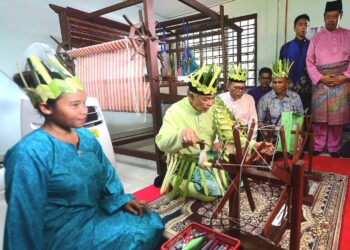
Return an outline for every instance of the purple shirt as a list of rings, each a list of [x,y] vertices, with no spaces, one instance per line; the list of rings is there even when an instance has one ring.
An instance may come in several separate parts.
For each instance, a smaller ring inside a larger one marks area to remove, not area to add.
[[[270,87],[266,90],[264,90],[260,87],[262,86],[259,86],[255,87],[251,89],[247,92],[249,95],[253,96],[255,102],[256,108],[258,104],[258,103],[262,96],[263,96],[269,92],[269,91],[273,89],[269,86]]]
[[[317,67],[323,65],[335,63],[343,61],[350,61],[350,30],[339,28],[333,31],[329,31],[326,29],[321,30],[311,41],[308,50],[306,59],[306,63],[309,75],[314,85],[315,85],[319,82],[323,75],[319,71],[318,73]],[[350,63],[346,70],[344,71],[344,75],[350,79]]]

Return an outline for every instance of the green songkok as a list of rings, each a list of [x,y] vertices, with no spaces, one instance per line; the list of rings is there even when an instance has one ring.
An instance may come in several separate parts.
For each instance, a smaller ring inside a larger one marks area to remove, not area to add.
[[[234,82],[245,83],[246,81],[248,70],[246,69],[242,69],[240,62],[237,67],[235,67],[231,66],[229,70],[229,76],[228,74],[229,80],[230,82]]]
[[[27,60],[30,70],[31,76],[34,82],[34,86],[29,85],[21,73],[20,74],[26,93],[35,107],[41,102],[45,102],[49,99],[55,100],[63,93],[74,93],[78,90],[83,90],[84,88],[82,83],[74,76],[60,63],[56,57],[47,54],[47,59],[46,64],[41,61],[38,56],[33,54],[28,57]],[[60,75],[61,79],[57,78],[52,78],[48,68],[54,68],[57,72]]]
[[[272,74],[273,78],[288,78],[289,71],[292,66],[293,62],[292,64],[290,64],[289,59],[282,59],[284,60],[279,59],[277,60],[276,60],[272,66]]]
[[[218,82],[217,84],[217,79],[221,71],[221,67],[217,66],[214,64],[210,65],[204,65],[199,69],[193,72],[189,75],[190,82],[189,83],[189,90],[194,93],[201,95],[215,95],[217,92]]]

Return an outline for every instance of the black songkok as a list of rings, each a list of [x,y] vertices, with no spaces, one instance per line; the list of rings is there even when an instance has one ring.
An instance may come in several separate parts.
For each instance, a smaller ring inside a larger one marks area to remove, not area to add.
[[[336,0],[338,1],[327,2],[326,5],[325,9],[325,13],[331,11],[340,11],[338,12],[343,13],[342,8],[342,1],[340,0]]]

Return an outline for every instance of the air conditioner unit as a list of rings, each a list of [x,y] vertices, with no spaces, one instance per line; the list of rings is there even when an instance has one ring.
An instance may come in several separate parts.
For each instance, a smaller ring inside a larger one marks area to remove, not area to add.
[[[88,97],[86,101],[86,105],[88,109],[88,113],[86,122],[83,126],[87,128],[95,135],[97,139],[100,143],[104,152],[108,159],[112,164],[114,168],[116,168],[115,157],[113,148],[109,132],[97,99],[92,97]],[[21,135],[22,137],[36,129],[41,127],[44,122],[44,118],[32,105],[28,97],[23,97],[21,100]]]

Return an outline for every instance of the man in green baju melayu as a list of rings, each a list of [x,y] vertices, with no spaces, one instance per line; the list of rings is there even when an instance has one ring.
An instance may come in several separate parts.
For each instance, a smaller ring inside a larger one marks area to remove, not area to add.
[[[216,134],[216,125],[215,125],[212,107],[215,101],[215,97],[217,92],[217,79],[220,73],[221,68],[214,65],[210,66],[204,66],[190,75],[189,89],[187,97],[175,103],[167,110],[163,120],[163,124],[158,134],[155,139],[157,145],[161,151],[171,154],[192,155],[199,157],[200,152],[199,141],[205,141],[205,152],[211,152]],[[182,194],[186,193],[187,196],[204,201],[211,201],[224,194],[221,185],[211,169],[205,169],[195,166],[188,185],[183,184],[187,181],[188,171],[183,175],[183,179],[179,189]],[[273,149],[273,145],[269,145],[263,149],[267,153],[272,153]],[[252,141],[251,146],[257,147],[261,144]],[[175,178],[173,176],[171,182],[173,186]],[[174,176],[178,176],[178,171],[176,171]]]

